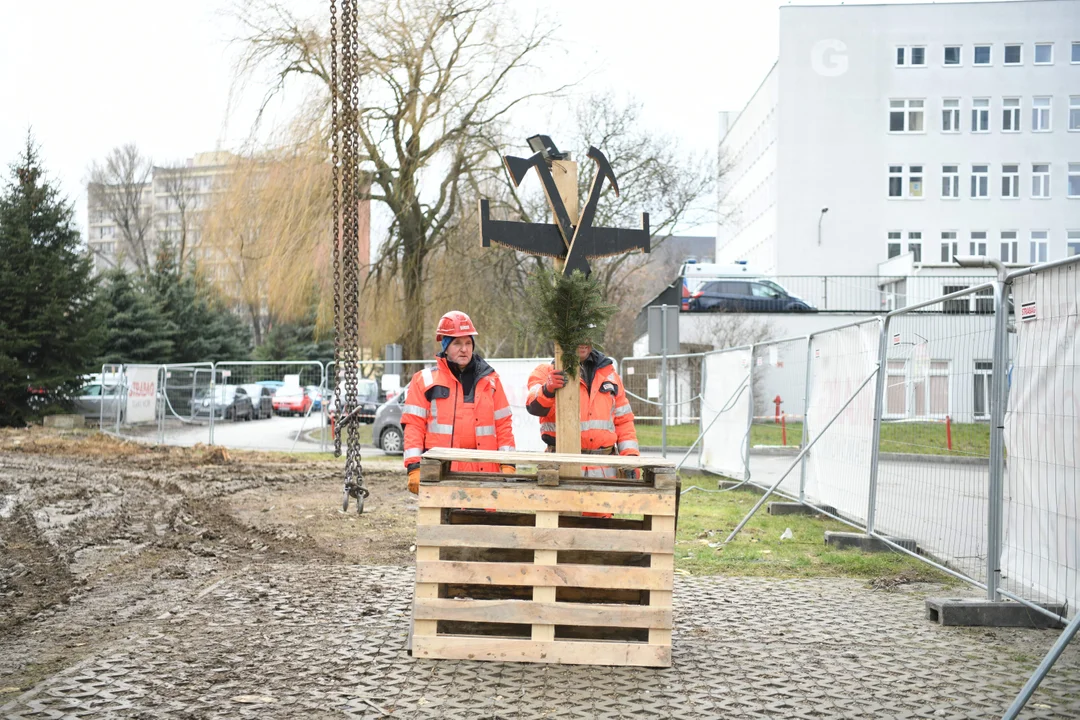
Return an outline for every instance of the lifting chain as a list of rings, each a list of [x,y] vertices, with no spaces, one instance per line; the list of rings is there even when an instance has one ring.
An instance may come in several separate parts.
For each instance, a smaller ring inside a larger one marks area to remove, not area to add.
[[[331,96],[333,259],[335,335],[334,392],[334,406],[337,419],[356,417],[351,413],[358,406],[359,320],[359,210],[361,179],[359,167],[358,120],[359,85],[357,0],[341,0],[340,23],[337,14],[337,0],[330,0]],[[346,457],[342,508],[347,511],[350,497],[356,500],[358,512],[362,512],[368,492],[364,485],[358,422],[343,421],[334,431],[334,457],[341,457],[341,435],[345,435]]]

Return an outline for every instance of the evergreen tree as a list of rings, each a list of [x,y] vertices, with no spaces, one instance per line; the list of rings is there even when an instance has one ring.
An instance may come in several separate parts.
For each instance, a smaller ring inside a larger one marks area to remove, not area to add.
[[[118,267],[105,274],[105,284],[102,295],[106,313],[106,338],[101,363],[166,363],[172,358],[176,326],[165,314],[155,292],[139,286],[128,272]]]
[[[179,272],[175,254],[170,246],[163,246],[159,251],[149,283],[165,314],[175,327],[170,362],[179,363],[246,359],[250,351],[250,332],[244,322],[227,308],[214,288],[199,277],[193,265],[186,274]]]
[[[334,348],[332,338],[317,338],[315,313],[313,309],[307,316],[297,323],[275,323],[266,335],[263,343],[256,348],[252,354],[253,359],[267,361],[290,360],[325,360],[334,357]]]
[[[90,260],[79,249],[79,233],[73,225],[74,208],[46,178],[33,139],[29,135],[24,153],[11,168],[11,177],[0,195],[0,425],[21,426],[45,405],[65,403],[81,384],[81,375],[92,371],[102,338],[100,309],[96,299]]]

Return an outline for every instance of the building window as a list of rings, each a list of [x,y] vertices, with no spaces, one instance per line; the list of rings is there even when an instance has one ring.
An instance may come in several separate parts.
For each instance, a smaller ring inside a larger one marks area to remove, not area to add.
[[[1074,64],[1080,64],[1080,42],[1073,42],[1071,45],[1071,62]]]
[[[989,180],[988,165],[973,165],[971,179],[971,198],[988,198]]]
[[[905,184],[904,165],[889,165],[888,196],[892,198],[923,198],[923,165],[908,165]]]
[[[973,231],[971,234],[971,240],[969,244],[969,254],[974,255],[985,256],[987,253],[987,233],[984,231]]]
[[[942,197],[955,199],[959,197],[959,182],[958,165],[942,165]]]
[[[1029,261],[1032,263],[1041,262],[1046,262],[1048,257],[1048,231],[1032,231],[1031,236]]]
[[[1001,231],[1000,256],[1000,261],[1007,263],[1017,263],[1018,248],[1017,235],[1017,231]]]
[[[1019,198],[1019,166],[1015,164],[1007,164],[1002,166],[1002,198]]]
[[[1034,63],[1037,65],[1048,65],[1053,63],[1053,43],[1037,43],[1035,46],[1035,52]]]
[[[1004,46],[1004,65],[1018,65],[1022,63],[1022,45],[1018,44],[1008,44]]]
[[[888,238],[887,253],[889,259],[899,256],[901,253],[901,232],[897,231],[888,231]]]
[[[974,361],[975,368],[973,377],[974,383],[973,402],[974,416],[979,419],[987,419],[990,415],[990,395],[992,371],[992,361]]]
[[[1033,97],[1032,116],[1032,132],[1047,132],[1051,130],[1051,113],[1052,97]]]
[[[898,198],[903,196],[903,166],[897,165],[889,165],[888,192],[889,198]]]
[[[945,46],[944,49],[943,64],[946,66],[959,66],[961,63],[961,46]],[[1076,44],[1074,44],[1074,55],[1075,53]]]
[[[1080,163],[1068,163],[1067,188],[1067,195],[1071,198],[1080,198]]]
[[[972,100],[971,121],[971,132],[976,133],[989,132],[989,123],[990,101],[988,98],[975,98]]]
[[[952,263],[955,256],[959,254],[958,247],[958,243],[956,240],[957,235],[955,231],[943,231],[941,234],[941,263]]]
[[[956,133],[960,131],[960,99],[944,99],[942,103],[942,127],[941,129],[943,133]]]
[[[923,117],[924,113],[924,100],[890,100],[889,132],[898,133],[915,133],[924,131]]]
[[[991,45],[975,45],[973,49],[973,65],[991,65]]]
[[[969,314],[969,298],[965,296],[948,300],[942,301],[942,312],[945,314]],[[945,285],[942,289],[942,294],[945,295],[965,290],[970,286],[957,286]]]
[[[922,263],[921,242],[921,232],[908,232],[908,252],[914,255],[913,262]]]
[[[1021,102],[1020,98],[1003,98],[1002,132],[1020,132],[1021,106]]]
[[[900,67],[911,66],[916,67],[925,66],[926,56],[925,46],[919,46],[905,47],[901,46],[896,48],[896,66]]]
[[[1032,169],[1032,198],[1050,198],[1050,164],[1033,164]]]
[[[1071,131],[1076,131],[1080,130],[1080,96],[1071,96],[1069,103],[1069,114],[1068,129]]]
[[[948,360],[932,360],[927,356],[928,346],[924,343],[913,348],[912,357],[906,360],[888,360],[886,367],[885,416],[897,418],[903,417],[912,418],[943,417],[950,413],[950,377]]]
[[[908,197],[919,198],[923,197],[923,166],[919,165],[909,165],[908,186]]]
[[[1071,256],[1080,255],[1080,230],[1071,230],[1067,232],[1067,256]]]

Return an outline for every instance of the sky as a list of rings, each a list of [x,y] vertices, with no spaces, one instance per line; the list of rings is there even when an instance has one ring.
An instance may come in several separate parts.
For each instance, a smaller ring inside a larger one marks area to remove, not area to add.
[[[185,0],[181,2],[147,2],[143,0],[56,0],[34,3],[23,0],[0,0],[0,161],[5,175],[24,147],[28,128],[39,145],[46,169],[76,206],[78,227],[86,229],[86,183],[90,165],[118,145],[134,143],[159,165],[175,162],[201,151],[234,149],[248,137],[263,87],[237,87],[234,64],[240,25],[229,12],[237,7],[235,0]],[[557,25],[562,46],[548,58],[543,77],[555,84],[580,80],[576,92],[613,91],[618,98],[641,101],[645,126],[676,140],[684,151],[716,153],[719,110],[741,110],[777,57],[779,6],[787,4],[823,4],[804,0],[669,0],[663,3],[628,0],[515,0],[513,6],[525,19],[538,15]],[[329,0],[285,0],[299,14],[328,13]],[[678,229],[685,234],[715,235],[714,224]],[[376,215],[372,241],[376,241],[380,223]]]

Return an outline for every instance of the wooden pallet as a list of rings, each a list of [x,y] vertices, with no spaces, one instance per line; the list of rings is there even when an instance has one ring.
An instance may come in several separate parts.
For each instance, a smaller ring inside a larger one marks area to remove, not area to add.
[[[671,664],[673,557],[678,494],[671,462],[652,459],[431,449],[424,455],[419,501],[413,656],[423,658],[667,667]],[[453,460],[554,465],[535,474],[508,476],[493,474],[448,472],[445,465]],[[558,475],[560,465],[606,465],[641,468],[643,479],[616,481]],[[615,517],[591,517],[581,513],[611,513]]]

